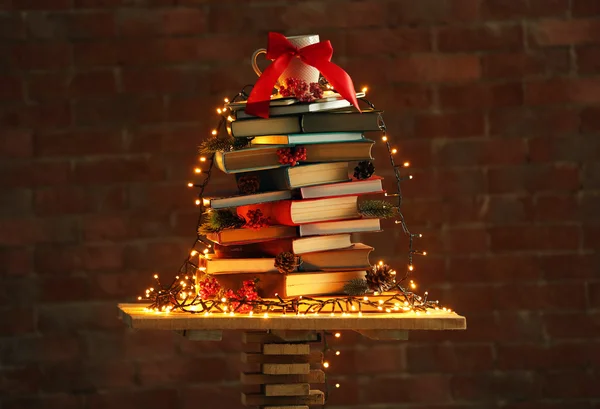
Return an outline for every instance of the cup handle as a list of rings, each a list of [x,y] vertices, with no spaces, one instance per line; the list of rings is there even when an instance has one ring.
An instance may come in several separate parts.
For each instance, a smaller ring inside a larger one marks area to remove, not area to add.
[[[255,51],[254,52],[251,59],[251,64],[252,68],[256,74],[260,77],[262,73],[262,72],[258,66],[256,61],[258,56],[264,53],[265,55],[268,51],[264,48],[260,48]]]

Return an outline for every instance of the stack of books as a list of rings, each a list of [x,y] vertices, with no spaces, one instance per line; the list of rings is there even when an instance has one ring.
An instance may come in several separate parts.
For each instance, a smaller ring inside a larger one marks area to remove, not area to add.
[[[243,112],[243,104],[230,104],[236,119],[230,123],[229,133],[234,137],[252,137],[250,146],[243,149],[216,153],[215,160],[219,169],[238,178],[252,178],[258,187],[254,193],[209,199],[212,210],[231,209],[240,217],[249,219],[248,213],[259,209],[267,223],[258,229],[248,227],[225,229],[207,236],[214,244],[215,253],[206,257],[206,273],[214,276],[224,288],[238,289],[243,280],[258,278],[257,289],[261,297],[342,294],[344,285],[351,279],[362,278],[370,267],[369,254],[374,248],[361,243],[352,243],[350,233],[380,231],[380,220],[375,218],[362,218],[358,211],[359,195],[383,192],[382,181],[377,175],[360,181],[348,175],[358,161],[371,160],[371,149],[374,142],[364,137],[364,132],[378,130],[378,112],[370,111],[358,113],[344,99],[334,98],[302,104],[293,99],[272,100],[269,119],[251,117]],[[306,157],[294,166],[281,163],[277,151],[283,148],[301,148],[305,149]],[[275,257],[284,252],[292,252],[297,258],[298,264],[292,272],[282,274],[275,266]]]

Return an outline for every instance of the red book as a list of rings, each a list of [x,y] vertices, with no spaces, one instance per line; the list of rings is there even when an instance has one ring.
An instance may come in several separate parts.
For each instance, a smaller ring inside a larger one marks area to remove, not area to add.
[[[237,208],[238,215],[247,219],[247,214],[249,210],[260,209],[265,217],[268,217],[271,223],[280,225],[295,226],[302,224],[338,220],[352,219],[360,217],[357,206],[357,200],[358,196],[341,196],[309,200],[284,200],[276,202],[255,205],[241,206]]]

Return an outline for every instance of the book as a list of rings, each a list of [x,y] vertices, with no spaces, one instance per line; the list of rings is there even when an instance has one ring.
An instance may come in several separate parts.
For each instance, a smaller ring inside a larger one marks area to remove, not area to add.
[[[230,245],[252,243],[281,239],[286,238],[297,237],[297,228],[292,226],[270,226],[259,229],[242,228],[236,229],[225,229],[217,233],[209,233],[206,237],[213,242],[223,245]]]
[[[350,219],[360,217],[357,207],[357,196],[343,196],[339,197],[306,200],[286,200],[275,202],[255,205],[241,206],[237,208],[237,215],[247,219],[248,211],[259,209],[262,211],[263,216],[268,218],[272,223],[281,225],[294,226],[306,223],[312,223],[324,221]]]
[[[347,220],[323,222],[300,225],[299,230],[299,234],[301,237],[317,235],[337,234],[344,233],[375,232],[381,230],[380,220],[376,218],[363,218],[361,219]]]
[[[280,163],[277,150],[287,145],[264,145],[258,147],[215,153],[215,162],[218,168],[226,173],[233,173],[246,172],[285,167],[290,165]],[[305,146],[307,158],[301,163],[355,161],[368,160],[372,159],[371,151],[374,141],[368,140],[363,141],[338,143],[326,143]]]
[[[321,272],[308,272],[284,274],[267,272],[265,273],[238,273],[217,275],[215,278],[223,288],[235,290],[241,288],[243,281],[258,279],[256,289],[259,296],[265,298],[272,298],[277,296],[284,297],[294,297],[302,295],[316,295],[343,294],[344,285],[350,280],[360,278],[364,278],[366,274],[366,270],[353,270],[349,271]]]
[[[274,106],[270,107],[269,114],[270,117],[275,116],[289,115],[313,112],[319,112],[332,110],[349,107],[351,103],[344,99],[335,99],[333,100],[317,101],[310,103],[299,103],[282,106]],[[248,114],[242,110],[234,111],[236,120],[250,119],[258,117]]]
[[[241,206],[278,201],[292,198],[292,192],[288,190],[281,190],[283,191],[278,191],[259,193],[247,195],[239,195],[221,198],[209,198],[210,208],[216,209],[231,208]]]
[[[205,261],[205,273],[209,274],[242,273],[279,272],[278,271],[274,264],[275,262],[275,258],[217,258],[209,255]]]
[[[283,97],[279,95],[275,96],[272,96],[270,103],[270,107],[276,107],[292,105],[297,104],[307,105],[307,103],[303,103],[294,97]],[[318,103],[339,100],[344,98],[340,94],[330,90],[325,90],[323,97],[312,102],[313,103]],[[226,104],[226,108],[227,108],[234,112],[246,108],[247,100],[238,101],[232,102]],[[361,98],[365,97],[365,93],[361,91],[356,93],[356,98]]]
[[[308,199],[325,197],[349,195],[356,195],[376,193],[383,193],[382,177],[372,176],[371,178],[363,180],[354,179],[349,182],[326,184],[316,186],[302,187],[300,191],[302,198]]]
[[[298,271],[316,271],[339,270],[356,270],[354,269],[364,270],[370,268],[369,255],[373,250],[373,247],[360,243],[354,243],[351,247],[326,251],[306,253],[300,256],[301,263],[298,267]]]
[[[249,172],[244,174],[244,176],[256,176],[259,180],[261,192],[280,190],[289,190],[307,186],[346,181],[349,181],[348,172],[348,162],[332,162],[326,163],[301,165],[268,170]],[[239,172],[235,177],[239,177]]]
[[[312,144],[321,143],[341,142],[360,141],[364,139],[362,132],[329,132],[325,133],[305,133],[282,135],[267,135],[254,137],[251,142],[251,146],[262,145]]]
[[[228,129],[232,137],[246,137],[266,135],[283,135],[299,133],[330,132],[352,132],[379,131],[379,116],[381,112],[372,110],[360,113],[351,111],[330,113],[309,113],[297,115],[276,117],[264,119],[249,119],[241,121],[233,121]]]
[[[350,234],[336,234],[338,235],[316,236],[293,239],[284,239],[261,242],[226,245],[218,244],[214,244],[215,258],[246,258],[275,257],[282,252],[291,252],[295,254],[301,254],[320,251],[332,250],[350,247],[352,246]]]

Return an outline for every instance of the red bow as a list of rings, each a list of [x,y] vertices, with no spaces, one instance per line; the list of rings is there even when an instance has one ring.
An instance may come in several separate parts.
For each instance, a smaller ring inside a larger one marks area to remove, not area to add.
[[[269,36],[266,57],[273,61],[262,74],[257,81],[248,99],[245,110],[248,114],[265,118],[269,117],[270,98],[273,87],[292,59],[297,56],[305,63],[318,69],[340,95],[351,103],[360,111],[356,97],[355,89],[351,78],[343,69],[330,61],[333,53],[333,49],[329,41],[320,42],[301,48],[297,48],[286,39],[282,34],[271,32]]]

